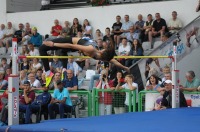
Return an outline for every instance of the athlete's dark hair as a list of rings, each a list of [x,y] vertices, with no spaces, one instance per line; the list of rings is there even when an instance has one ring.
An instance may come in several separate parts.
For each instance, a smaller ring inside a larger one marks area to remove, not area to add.
[[[109,61],[113,59],[115,54],[115,48],[112,38],[107,38],[106,43],[107,41],[108,46],[106,48],[103,52],[101,56],[101,59],[104,61]]]

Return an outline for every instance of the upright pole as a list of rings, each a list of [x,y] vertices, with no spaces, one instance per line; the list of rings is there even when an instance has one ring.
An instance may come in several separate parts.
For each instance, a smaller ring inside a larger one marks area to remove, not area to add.
[[[12,41],[12,73],[8,78],[8,109],[8,125],[14,125],[19,124],[19,83],[18,66],[18,61],[17,44],[17,38],[13,38]]]
[[[172,68],[172,86],[173,84],[172,93],[172,108],[178,108],[180,107],[179,94],[179,71],[177,69],[177,41],[173,43],[173,53]]]

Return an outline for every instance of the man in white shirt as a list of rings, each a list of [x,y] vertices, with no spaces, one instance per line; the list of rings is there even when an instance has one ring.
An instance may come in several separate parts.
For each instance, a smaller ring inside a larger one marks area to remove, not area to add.
[[[5,33],[3,37],[0,41],[0,47],[3,47],[5,44],[7,49],[9,49],[7,48],[12,46],[9,44],[13,44],[11,43],[12,39],[12,38],[15,32],[15,30],[12,26],[12,24],[13,23],[9,22],[7,24],[7,30],[6,28]]]
[[[39,50],[34,48],[34,45],[31,43],[29,43],[28,46],[30,51],[29,54],[31,56],[39,56]]]
[[[119,56],[125,56],[129,55],[130,50],[131,48],[129,44],[128,43],[126,38],[124,38],[123,37],[122,42],[119,46],[118,53]]]
[[[0,39],[1,41],[6,33],[5,26],[4,24],[1,24],[0,33]]]
[[[175,11],[172,12],[172,17],[169,22],[168,26],[169,30],[169,32],[173,33],[177,33],[182,27],[182,23],[180,19],[177,18],[177,12]]]
[[[131,75],[126,75],[125,80],[126,83],[124,85],[120,86],[119,83],[116,87],[116,90],[125,89],[130,89],[131,91],[136,90],[136,104],[138,102],[137,98],[138,94],[138,84],[136,83],[134,83],[134,76],[130,74]],[[130,97],[129,96],[129,92],[126,92],[125,106],[126,104],[127,107],[132,107],[131,108],[132,109],[133,102],[130,103],[129,100],[129,98],[132,98]],[[131,104],[131,106],[129,105],[130,104]]]
[[[32,89],[36,88],[40,88],[41,86],[40,81],[36,79],[36,75],[34,73],[30,73],[28,76],[28,77],[30,84],[31,88],[34,88]]]

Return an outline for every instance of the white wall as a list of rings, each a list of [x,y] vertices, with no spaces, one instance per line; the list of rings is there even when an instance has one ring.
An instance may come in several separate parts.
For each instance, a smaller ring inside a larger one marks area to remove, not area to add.
[[[195,13],[195,9],[197,2],[198,1],[190,0],[182,0],[180,1],[168,1],[158,2],[144,3],[130,4],[118,5],[84,8],[69,9],[59,10],[41,11],[31,12],[15,13],[11,13],[7,14],[7,21],[12,21],[16,27],[18,23],[23,23],[30,22],[33,26],[37,26],[39,30],[40,33],[44,35],[50,32],[50,28],[52,27],[54,18],[55,19],[59,19],[62,24],[66,20],[72,22],[73,18],[78,17],[82,25],[83,20],[86,18],[90,21],[95,30],[98,28],[102,30],[104,32],[105,27],[111,27],[113,23],[114,21],[115,23],[115,16],[117,15],[121,15],[122,17],[126,14],[130,14],[130,20],[135,22],[137,19],[137,15],[139,14],[143,14],[145,19],[146,19],[147,14],[151,13],[154,14],[159,11],[164,19],[169,20],[171,16],[171,12],[175,10],[179,13],[178,17],[180,17],[184,22],[184,24],[186,24],[193,20],[194,18],[198,16],[199,13]]]
[[[6,23],[6,0],[0,0],[0,25],[2,23]]]

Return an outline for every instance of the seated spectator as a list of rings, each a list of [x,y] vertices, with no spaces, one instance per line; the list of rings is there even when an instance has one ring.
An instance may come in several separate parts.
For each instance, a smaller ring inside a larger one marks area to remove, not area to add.
[[[121,92],[114,92],[112,103],[113,103],[112,106],[113,104],[115,114],[125,113],[125,103],[124,105],[125,99],[125,93]],[[109,88],[112,90],[115,90],[117,86],[118,84],[118,86],[122,86],[125,82],[123,75],[124,74],[120,71],[118,71],[116,76],[114,80],[113,81],[113,87]]]
[[[0,71],[0,90],[6,90],[8,86],[8,81],[7,81],[3,78],[5,78],[5,72],[4,71]]]
[[[56,25],[52,26],[51,30],[50,34],[51,32],[51,37],[49,38],[53,39],[56,38],[61,34],[62,30],[62,26],[58,24],[60,23],[59,22],[56,18],[56,20],[54,20],[54,24]]]
[[[134,24],[136,31],[135,29],[135,33],[137,33],[139,37],[136,39],[140,39],[141,33],[144,29],[143,27],[144,27],[145,20],[144,22],[143,17],[140,13],[138,16],[138,21],[136,21],[135,26]]]
[[[64,24],[65,25],[62,29],[62,32],[61,37],[66,38],[66,37],[70,37],[70,29],[69,25],[70,27],[69,21],[65,21]]]
[[[41,86],[40,82],[38,82],[40,81],[36,79],[35,73],[29,73],[28,78],[30,80],[28,80],[30,83],[31,89],[34,90],[34,88],[40,88]]]
[[[103,41],[103,35],[100,30],[101,29],[97,29],[95,34],[94,39],[96,42],[98,39],[102,39]]]
[[[55,113],[57,114],[58,113],[60,114],[60,118],[64,118],[64,113],[67,112],[71,112],[72,108],[72,104],[69,94],[68,89],[63,86],[63,82],[62,81],[58,81],[57,83],[57,87],[59,88],[55,89],[54,90],[53,96],[49,105],[48,106],[48,111],[50,118],[50,119],[54,119],[56,118]]]
[[[19,82],[20,80],[19,84],[20,82],[20,86],[23,86],[24,82],[28,80],[27,75],[27,71],[26,70],[22,70],[20,71],[20,75]]]
[[[118,54],[120,56],[128,56],[130,52],[131,48],[131,47],[127,41],[127,39],[125,38],[122,39],[122,44],[119,45]],[[125,59],[119,59],[119,62],[123,64],[121,65],[125,65]]]
[[[22,48],[22,52],[19,54],[27,56],[29,55],[29,50],[27,45],[23,45]]]
[[[12,37],[17,38],[17,42],[20,43],[21,43],[23,35],[22,37],[22,35],[24,32],[24,26],[21,22],[19,25],[19,30],[15,31],[14,36]],[[12,42],[13,41],[9,42],[12,43]],[[9,45],[10,45],[10,44],[9,43]]]
[[[152,31],[149,32],[149,41],[151,45],[151,48],[153,48],[153,44],[152,43],[153,37],[160,37],[161,36],[162,37],[164,33],[168,32],[168,30],[166,22],[163,18],[160,17],[160,13],[156,13],[155,15],[156,19],[153,23]]]
[[[25,117],[28,118],[24,120],[30,121],[31,119],[32,112],[33,113],[34,113],[42,111],[46,111],[47,114],[48,112],[48,108],[47,110],[48,106],[49,102],[50,104],[51,99],[51,95],[48,91],[48,88],[44,86],[47,84],[43,84],[42,87],[43,93],[42,93],[36,97],[36,98],[31,104],[29,108],[28,106],[29,110],[28,112],[28,110],[25,112],[29,113],[28,116]],[[46,118],[45,116],[45,120],[48,119],[48,114]],[[31,122],[26,122],[29,123]]]
[[[67,65],[67,69],[69,69],[73,71],[74,72],[74,76],[78,77],[80,71],[81,72],[82,71],[81,67],[75,62],[73,58],[69,58],[68,61]]]
[[[138,39],[134,39],[133,44],[129,53],[130,56],[143,56],[143,50],[142,46],[139,41]],[[137,62],[139,59],[127,59],[125,62],[125,66],[129,67],[130,66]]]
[[[30,52],[29,50],[29,55],[32,56],[39,56],[39,50],[34,48],[34,45],[31,43],[28,44],[28,45]]]
[[[125,80],[125,85],[124,83],[121,87],[118,82],[118,85],[116,86],[116,90],[125,89],[130,89],[132,92],[132,90],[136,90],[136,98],[137,99],[138,90],[138,84],[134,82],[134,76],[132,75],[126,75]],[[126,95],[125,104],[128,112],[128,108],[131,107],[131,112],[132,110],[132,106],[129,105],[129,97],[130,99],[129,94],[130,93],[126,92]],[[130,104],[133,105],[133,102]],[[136,100],[136,102],[138,101]]]
[[[112,32],[111,30],[112,34],[113,32],[115,45],[121,43],[117,41],[120,41],[118,40],[117,40],[117,36],[121,35],[122,34],[120,30],[122,26],[122,23],[120,22],[121,20],[121,16],[117,15],[119,16],[116,16],[116,21],[113,25],[112,28]]]
[[[30,83],[31,82],[27,81],[25,82],[24,83],[24,87],[22,95],[19,96],[19,112],[25,113],[25,124],[31,123],[30,122],[30,118],[27,117],[31,116],[29,114],[29,105],[34,101],[35,97],[35,92],[31,90]]]
[[[129,42],[132,43],[133,43],[134,38],[135,39],[139,39],[139,33],[136,32],[133,25],[132,27],[131,25],[130,30],[131,31],[127,33],[127,37],[126,37]]]
[[[73,71],[69,69],[65,71],[67,72],[66,73],[65,76],[63,80],[64,87],[68,89],[68,91],[77,90],[78,90],[78,78],[77,77],[73,75]]]
[[[164,107],[168,105],[168,101],[162,98],[158,98],[155,103],[155,106],[153,110],[161,110],[166,109],[166,107]]]
[[[7,28],[5,32],[4,36],[1,40],[0,38],[0,47],[4,47],[5,45],[6,49],[7,49],[12,46],[11,45],[12,38],[15,32],[15,30],[12,26],[12,23],[10,22],[7,23]]]
[[[6,29],[4,24],[1,24],[0,31],[0,40],[2,41],[4,37],[4,36],[6,33]]]
[[[180,85],[180,90],[185,91],[189,91],[190,92],[198,90],[197,89],[200,85],[200,81],[195,75],[194,71],[189,71],[187,72],[185,78],[186,76],[186,81],[184,85],[182,85],[184,86]]]
[[[61,61],[57,58],[53,58],[53,62],[52,60],[50,67],[51,71],[56,71],[60,72],[63,70],[61,70],[63,67],[63,65]]]
[[[39,81],[41,85],[45,83],[44,82],[42,78],[43,70],[41,69],[37,69],[36,75],[36,79],[39,80]]]
[[[133,22],[129,21],[129,15],[125,15],[124,18],[125,21],[122,25],[121,29],[119,30],[123,33],[121,35],[117,37],[118,41],[119,43],[121,38],[126,38],[128,33],[129,32],[130,32],[131,25],[132,27],[134,25]],[[117,46],[118,48],[119,44],[118,42]]]
[[[99,92],[99,115],[111,115],[112,113],[112,94],[109,92]],[[103,70],[102,72],[101,70],[101,75],[98,83],[97,84],[96,88],[99,89],[111,89],[109,88],[113,87],[113,83],[112,80],[109,80],[108,75],[108,70]]]
[[[11,67],[7,64],[7,59],[6,58],[2,58],[1,61],[1,68],[2,66],[5,72],[6,70],[7,69]]]
[[[164,75],[170,73],[171,73],[170,67],[167,65],[162,69],[162,71]],[[166,79],[165,75],[162,79],[162,83],[163,82],[166,80],[173,80],[171,79]]]
[[[6,73],[4,78],[7,82],[8,81],[8,77],[12,74],[12,69],[10,67],[6,69]]]
[[[74,18],[73,21],[73,25],[71,26],[70,33],[71,37],[76,37],[78,33],[78,32],[82,32],[82,25],[79,24],[79,22],[78,18]]]
[[[172,81],[170,80],[166,80],[165,83],[165,88],[166,90],[163,95],[163,99],[162,102],[165,102],[163,101],[168,102],[165,104],[168,104],[164,107],[168,108],[172,108],[172,89],[173,85],[172,87]],[[180,91],[179,95],[180,107],[187,107],[187,103],[183,93]]]
[[[32,35],[30,39],[30,43],[31,43],[35,46],[33,47],[38,47],[42,45],[42,36],[37,32],[37,28],[35,27],[33,27],[31,33],[32,31]]]
[[[25,25],[25,29],[23,33],[22,34],[22,38],[23,36],[22,41],[23,45],[27,45],[30,40],[32,35],[31,28],[29,23],[26,23]]]
[[[29,65],[30,67],[29,62],[27,58],[23,58],[22,61],[22,63],[20,65],[20,70],[23,70],[28,71],[29,69]]]
[[[165,85],[164,85],[166,80],[172,80],[172,76],[170,71],[169,73],[164,73],[164,77],[162,79],[162,83],[161,83],[159,88],[157,88],[157,91],[160,92],[164,90],[166,89],[164,89]]]
[[[93,38],[92,35],[92,27],[87,19],[85,19],[83,25],[82,29],[83,28],[82,30],[83,32],[83,36],[91,38]]]
[[[30,66],[32,70],[34,69],[36,71],[41,68],[42,68],[42,64],[40,63],[38,58],[34,58],[33,57],[32,62],[31,66]]]
[[[110,39],[111,37],[112,41],[114,41],[113,36],[111,34],[110,28],[108,26],[105,30],[105,36],[103,36],[103,41],[106,41]]]
[[[54,76],[48,87],[49,87],[49,90],[55,90],[53,89],[57,88],[57,86],[56,81],[57,83],[60,79],[61,81],[61,73],[59,72],[55,72]]]
[[[144,89],[149,90],[157,90],[160,86],[159,81],[157,76],[153,75],[151,75],[149,81],[149,85],[146,85],[146,88]]]
[[[8,101],[8,90],[5,90],[1,96],[0,94],[0,111],[2,116],[3,111],[2,110],[5,105],[7,105]]]
[[[151,14],[148,14],[147,19],[147,20],[144,24],[144,41],[141,42],[148,41],[148,35],[151,30],[152,32],[153,21],[154,21]]]
[[[168,26],[169,32],[173,33],[177,33],[182,27],[182,23],[181,20],[177,18],[177,12],[175,11],[172,12],[172,17],[169,22]]]

